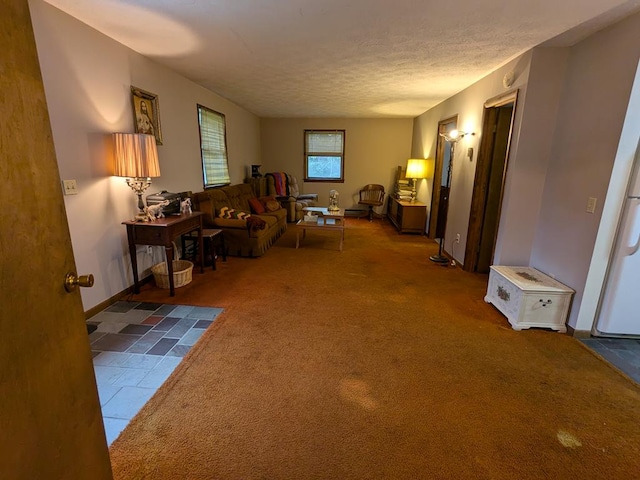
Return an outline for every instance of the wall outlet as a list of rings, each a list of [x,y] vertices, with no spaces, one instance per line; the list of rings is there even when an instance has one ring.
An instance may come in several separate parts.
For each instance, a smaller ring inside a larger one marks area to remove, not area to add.
[[[593,197],[589,197],[588,200],[586,210],[587,213],[594,213],[595,211],[597,200],[597,198]]]
[[[76,180],[63,180],[63,187],[64,195],[73,195],[78,194],[77,184]]]
[[[460,233],[457,233],[455,239],[455,243],[459,244],[460,242]]]
[[[153,254],[152,247],[153,246],[147,246],[147,254],[151,256]]]

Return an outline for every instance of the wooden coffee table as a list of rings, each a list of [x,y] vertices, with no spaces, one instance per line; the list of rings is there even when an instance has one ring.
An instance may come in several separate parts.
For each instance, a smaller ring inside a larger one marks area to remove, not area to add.
[[[306,230],[320,229],[321,230],[336,230],[340,232],[340,241],[339,248],[341,253],[343,249],[345,220],[344,213],[344,208],[336,211],[330,211],[326,208],[322,207],[306,207],[302,211],[316,214],[318,218],[317,222],[313,222],[305,221],[304,218],[298,221],[296,225],[299,227],[296,236],[296,249],[299,248],[300,240],[300,232],[302,232],[302,238],[304,239],[306,235]]]

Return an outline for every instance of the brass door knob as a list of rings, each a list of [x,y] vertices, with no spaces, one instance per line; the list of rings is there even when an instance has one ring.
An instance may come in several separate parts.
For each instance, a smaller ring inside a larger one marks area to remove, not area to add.
[[[92,287],[94,284],[94,278],[92,274],[79,276],[74,272],[69,272],[65,277],[64,287],[67,292],[71,292],[75,290],[77,286],[84,287]]]

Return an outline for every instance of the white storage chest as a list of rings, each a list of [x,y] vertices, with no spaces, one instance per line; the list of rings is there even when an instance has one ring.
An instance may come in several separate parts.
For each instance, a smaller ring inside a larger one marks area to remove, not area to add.
[[[506,316],[513,329],[518,330],[527,329],[533,327],[553,329],[562,332],[566,332],[566,319],[574,290],[531,267],[517,266],[491,266],[487,293],[484,299],[487,303],[491,303]]]

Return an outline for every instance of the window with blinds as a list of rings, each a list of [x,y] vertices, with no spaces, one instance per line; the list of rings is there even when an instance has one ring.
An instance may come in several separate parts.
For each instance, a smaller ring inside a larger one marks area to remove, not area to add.
[[[345,130],[305,130],[305,181],[344,182],[344,154],[345,134]]]
[[[228,165],[226,138],[226,124],[224,115],[201,105],[197,105],[200,134],[201,154],[203,169],[204,188],[230,184],[230,179]]]

